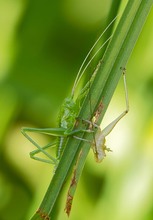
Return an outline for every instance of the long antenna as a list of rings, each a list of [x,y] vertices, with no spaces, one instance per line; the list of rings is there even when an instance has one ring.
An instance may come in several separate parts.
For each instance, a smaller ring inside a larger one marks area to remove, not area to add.
[[[92,61],[98,53],[105,45],[111,38],[113,36],[111,35],[100,47],[95,53],[86,65],[78,78],[77,83],[75,85],[74,91],[75,89],[76,88],[84,73]]]
[[[82,73],[81,72],[86,61],[89,56],[93,50],[104,34],[116,19],[119,16],[117,15],[110,23],[101,34],[91,48],[87,54],[80,67],[75,80],[72,90],[72,97],[74,94],[74,92],[82,76],[86,69],[89,65],[93,59],[100,50],[106,43],[110,38],[105,41],[104,43],[93,56],[86,66],[85,67]]]

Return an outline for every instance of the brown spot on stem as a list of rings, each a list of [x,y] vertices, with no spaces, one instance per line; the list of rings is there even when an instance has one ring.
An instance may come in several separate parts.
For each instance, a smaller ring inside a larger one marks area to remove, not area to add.
[[[80,158],[82,154],[82,150],[81,150],[78,157],[77,161],[74,168],[72,177],[69,189],[67,195],[66,204],[65,209],[64,209],[68,216],[69,216],[71,211],[73,199],[74,198],[73,195],[74,194],[73,190],[76,186],[78,181],[76,178],[76,175],[78,163]]]
[[[65,211],[68,216],[70,215],[72,205],[73,197],[68,193],[70,192],[68,192],[66,204]]]
[[[46,220],[50,220],[50,217],[48,216],[49,215],[44,212],[39,208],[36,212],[38,214],[40,214],[38,215],[42,218],[40,219]]]
[[[101,100],[100,102],[97,109],[94,114],[93,119],[94,119],[94,123],[98,123],[97,122],[101,113],[103,109],[103,104]]]

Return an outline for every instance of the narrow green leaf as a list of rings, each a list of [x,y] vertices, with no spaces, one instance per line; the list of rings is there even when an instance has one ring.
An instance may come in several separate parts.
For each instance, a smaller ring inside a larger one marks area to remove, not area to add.
[[[125,67],[137,40],[149,12],[153,3],[153,0],[129,0],[122,17],[116,29],[113,37],[105,53],[103,58],[103,62],[97,74],[90,91],[92,97],[91,102],[92,108],[94,113],[101,99],[104,107],[102,113],[99,118],[99,124],[102,119],[117,85],[120,78],[122,72],[119,67]],[[47,220],[51,217],[51,213],[62,188],[67,177],[73,166],[80,149],[84,146],[84,149],[86,149],[86,154],[84,157],[84,163],[88,153],[90,149],[90,145],[82,141],[76,140],[70,137],[68,142],[55,174],[49,186],[45,196],[40,206],[39,210],[32,218],[32,220],[40,220],[44,219]],[[91,113],[89,107],[88,109],[89,103],[88,96],[83,104],[79,117],[86,119],[91,119]],[[86,138],[91,138],[90,135],[86,135]]]

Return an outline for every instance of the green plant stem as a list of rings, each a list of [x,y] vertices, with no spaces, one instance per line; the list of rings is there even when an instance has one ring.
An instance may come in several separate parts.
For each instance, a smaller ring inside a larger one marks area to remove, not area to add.
[[[103,109],[102,113],[99,118],[99,124],[102,119],[105,113],[109,103],[117,85],[120,78],[122,72],[119,67],[125,67],[133,49],[153,3],[153,0],[129,0],[124,12],[118,25],[116,29],[113,37],[103,57],[103,62],[96,76],[91,88],[90,92],[92,96],[91,102],[93,113],[95,112],[97,107],[101,99],[103,103]],[[69,138],[68,142],[65,149],[62,157],[57,168],[55,175],[54,175],[46,193],[42,202],[39,209],[39,212],[35,214],[32,218],[32,220],[40,220],[44,219],[47,220],[51,214],[57,199],[69,173],[72,171],[72,168],[79,152],[83,146],[86,151],[86,155],[84,155],[84,163],[88,153],[90,149],[90,145],[87,143],[82,141],[76,140],[73,138]],[[79,115],[80,118],[89,119],[91,118],[91,113],[88,107],[88,103],[89,101],[87,96],[82,106],[81,111]],[[86,135],[85,139],[86,138],[91,138],[91,135]]]

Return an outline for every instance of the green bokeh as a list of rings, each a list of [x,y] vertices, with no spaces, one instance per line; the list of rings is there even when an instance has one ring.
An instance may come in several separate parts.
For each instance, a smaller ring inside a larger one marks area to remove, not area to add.
[[[28,220],[38,207],[50,181],[52,174],[52,167],[30,159],[28,154],[33,148],[20,132],[21,126],[44,127],[55,127],[59,108],[63,99],[70,91],[77,72],[83,59],[98,35],[103,29],[110,14],[111,1],[90,0],[74,1],[67,0],[59,1],[43,1],[0,0],[0,25],[1,29],[0,42],[0,202],[0,220]],[[153,213],[153,137],[153,54],[153,30],[152,25],[153,13],[152,9],[127,66],[127,74],[130,102],[130,112],[114,130],[108,139],[107,145],[113,150],[101,164],[96,164],[91,151],[89,156],[74,200],[72,212],[69,219],[76,220],[97,219],[120,220],[151,220]],[[124,101],[123,86],[121,82],[116,92],[105,120],[106,125],[124,109]],[[63,220],[68,218],[64,212],[65,196],[58,211],[59,219]],[[36,136],[40,142],[49,141],[46,137]]]

